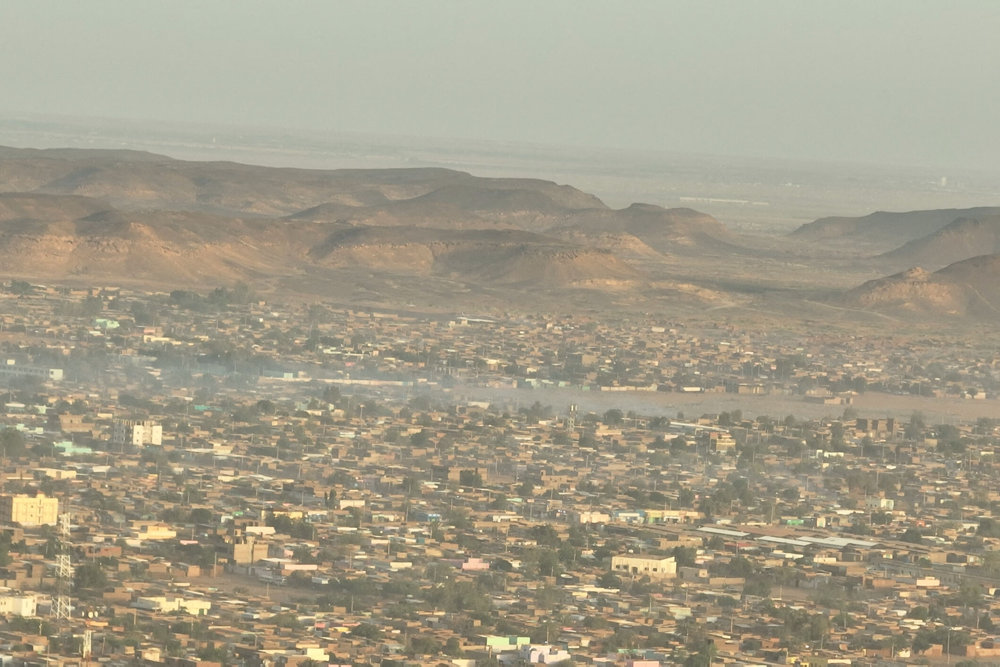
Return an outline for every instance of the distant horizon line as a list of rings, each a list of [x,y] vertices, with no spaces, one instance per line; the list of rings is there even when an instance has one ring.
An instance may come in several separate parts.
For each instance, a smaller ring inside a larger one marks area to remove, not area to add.
[[[472,137],[404,134],[341,129],[317,128],[270,124],[228,124],[215,121],[146,119],[122,116],[100,116],[10,111],[0,111],[0,135],[5,125],[21,122],[26,124],[45,123],[82,126],[111,134],[117,129],[105,125],[125,123],[139,129],[155,131],[141,141],[157,143],[169,138],[155,136],[157,127],[175,135],[183,130],[218,133],[247,133],[251,135],[240,139],[280,139],[282,134],[294,139],[319,141],[339,139],[370,140],[374,146],[388,146],[393,141],[418,144],[412,148],[447,148],[454,150],[463,146],[489,148],[513,147],[584,156],[579,153],[658,158],[717,160],[735,160],[748,163],[874,168],[890,170],[924,170],[944,176],[955,174],[1000,174],[1000,169],[989,169],[981,167],[907,163],[853,159],[729,153],[697,152],[672,149],[622,146],[573,144],[487,137]],[[236,145],[218,145],[219,150],[249,149],[275,153],[294,153],[296,148],[252,144]],[[73,144],[42,146],[9,146],[28,148],[74,148]],[[44,128],[24,128],[28,132],[44,133]],[[204,150],[213,147],[214,142],[200,145]],[[73,134],[66,128],[61,129],[68,137]],[[124,147],[111,145],[108,149],[120,149]],[[113,136],[105,136],[106,140],[115,140]],[[323,148],[317,143],[312,150]],[[0,143],[7,146],[5,138]]]

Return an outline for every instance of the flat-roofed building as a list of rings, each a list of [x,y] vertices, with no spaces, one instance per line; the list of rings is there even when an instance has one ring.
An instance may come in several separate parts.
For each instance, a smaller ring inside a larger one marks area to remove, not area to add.
[[[661,558],[649,558],[630,556],[613,556],[611,567],[612,572],[619,575],[636,576],[647,576],[651,579],[666,579],[676,577],[677,569],[676,561],[673,557]]]
[[[119,445],[127,444],[139,447],[146,445],[162,445],[162,426],[152,421],[146,420],[119,420],[114,421],[112,432],[112,443]]]
[[[0,595],[0,614],[24,617],[32,617],[37,615],[37,607],[35,595],[11,594]]]
[[[25,526],[56,525],[58,521],[58,499],[39,494],[35,496],[24,494],[2,494],[0,498],[0,521],[7,523],[15,523]]]

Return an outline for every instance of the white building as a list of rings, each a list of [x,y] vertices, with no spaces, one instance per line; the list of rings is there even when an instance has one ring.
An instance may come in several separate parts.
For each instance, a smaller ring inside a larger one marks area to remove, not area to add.
[[[529,664],[557,664],[571,660],[572,655],[565,650],[554,646],[546,645],[531,644],[518,647],[518,656],[521,662]],[[497,660],[503,664],[509,664],[517,662],[513,655],[509,654],[501,654]]]
[[[211,607],[211,601],[199,599],[171,598],[163,596],[143,596],[136,599],[132,604],[134,608],[166,613],[182,611],[195,616],[205,615]]]
[[[15,359],[7,359],[5,364],[0,364],[0,376],[11,377],[36,377],[43,380],[56,381],[62,381],[64,374],[63,369],[57,368],[49,368],[26,365],[17,365]]]
[[[30,595],[19,595],[10,594],[6,595],[0,595],[0,615],[11,615],[25,617],[32,617],[37,616],[36,610],[37,608],[35,597]]]
[[[892,499],[870,496],[866,498],[866,508],[869,510],[881,510],[892,511],[894,508],[894,500]]]
[[[148,420],[119,420],[114,421],[112,432],[112,443],[119,445],[132,445],[138,447],[146,445],[162,445],[162,425]]]

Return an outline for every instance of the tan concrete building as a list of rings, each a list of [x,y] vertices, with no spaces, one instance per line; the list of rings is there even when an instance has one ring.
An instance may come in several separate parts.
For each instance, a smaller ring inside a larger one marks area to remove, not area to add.
[[[58,499],[39,494],[35,496],[23,494],[2,494],[0,498],[0,522],[7,523],[15,523],[25,526],[56,525],[58,521]]]
[[[661,558],[649,558],[626,556],[614,556],[612,560],[611,569],[615,574],[622,576],[647,576],[651,579],[667,579],[676,577],[677,569],[676,561],[673,557]]]

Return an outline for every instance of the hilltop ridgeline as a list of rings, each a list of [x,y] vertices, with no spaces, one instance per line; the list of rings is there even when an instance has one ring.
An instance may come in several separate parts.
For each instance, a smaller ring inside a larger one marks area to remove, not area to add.
[[[651,248],[668,253],[674,245],[690,251],[729,234],[714,218],[686,209],[671,210],[640,204],[616,212],[595,197],[569,186],[536,179],[476,177],[463,172],[434,168],[367,170],[329,170],[280,169],[221,162],[188,162],[142,152],[6,149],[0,151],[0,244],[5,254],[7,275],[51,281],[89,279],[163,286],[209,284],[277,276],[300,276],[335,268],[421,276],[434,275],[465,282],[559,288],[576,287],[622,289],[642,283],[644,273],[601,244],[613,229],[619,246]]]
[[[999,319],[1000,283],[992,262],[971,257],[1000,252],[1000,207],[930,210],[819,219],[782,238],[741,236],[702,211],[637,204],[612,210],[597,197],[567,185],[532,178],[486,178],[442,168],[314,170],[260,167],[226,162],[189,162],[137,151],[0,149],[0,244],[5,278],[57,283],[131,285],[157,289],[202,288],[248,281],[258,287],[358,303],[437,305],[463,295],[464,303],[514,303],[528,307],[561,305],[567,296],[589,308],[689,309],[787,317],[835,316],[842,307],[894,317]]]

